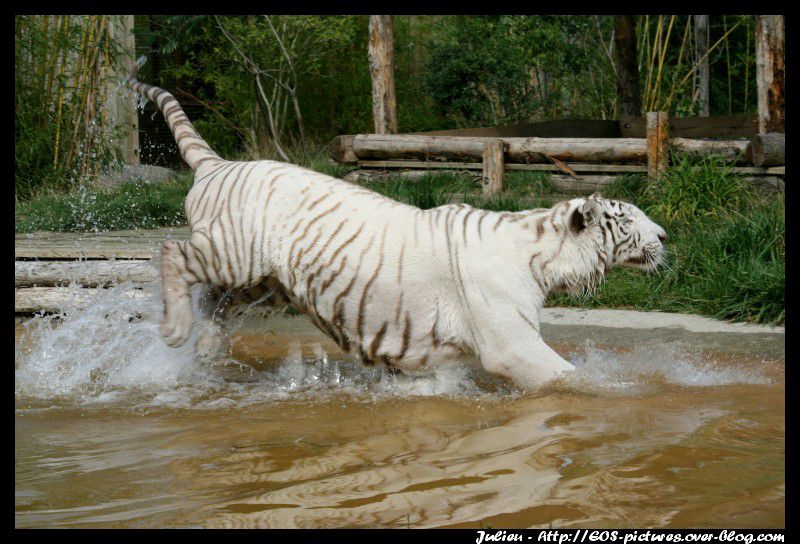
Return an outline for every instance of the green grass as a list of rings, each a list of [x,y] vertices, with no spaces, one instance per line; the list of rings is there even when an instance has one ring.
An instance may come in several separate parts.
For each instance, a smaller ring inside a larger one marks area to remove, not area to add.
[[[716,160],[704,160],[696,164],[679,158],[658,182],[646,184],[640,176],[623,176],[603,191],[604,196],[633,202],[669,232],[667,265],[656,274],[645,274],[632,269],[620,268],[612,269],[604,282],[592,296],[551,295],[547,305],[691,312],[730,320],[780,324],[785,320],[784,299],[785,222],[783,193],[757,191]],[[158,227],[185,223],[183,200],[191,185],[191,174],[183,173],[177,180],[156,184],[126,184],[112,190],[82,189],[64,193],[42,192],[16,206],[16,232],[29,232],[37,230],[87,231]],[[544,173],[516,171],[508,174],[506,193],[490,198],[481,197],[478,177],[473,175],[432,172],[421,178],[371,182],[366,186],[394,199],[427,209],[449,203],[454,198],[480,208],[511,211],[548,206],[569,196],[554,193]],[[340,178],[350,169],[330,162],[323,151],[311,149],[292,158],[305,166]]]
[[[189,172],[180,174],[177,179],[156,183],[126,183],[112,189],[103,190],[94,188],[80,187],[67,192],[41,191],[29,200],[16,203],[16,232],[23,233],[44,230],[68,232],[119,230],[179,225],[186,223],[184,208],[185,197],[192,183],[192,176]]]

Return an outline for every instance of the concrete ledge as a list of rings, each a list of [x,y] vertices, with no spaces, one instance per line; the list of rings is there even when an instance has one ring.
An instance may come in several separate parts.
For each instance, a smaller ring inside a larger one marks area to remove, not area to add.
[[[731,323],[697,315],[661,312],[648,312],[628,310],[583,309],[560,307],[544,308],[541,317],[541,322],[556,325],[577,325],[598,327],[640,329],[677,328],[699,333],[737,333],[760,334],[766,333],[779,334],[784,334],[784,327],[773,327],[748,323]]]

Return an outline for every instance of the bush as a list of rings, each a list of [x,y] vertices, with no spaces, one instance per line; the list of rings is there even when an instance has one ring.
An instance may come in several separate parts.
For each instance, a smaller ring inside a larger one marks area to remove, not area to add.
[[[642,195],[645,211],[654,216],[660,217],[668,224],[675,221],[704,216],[715,216],[728,210],[738,209],[749,199],[753,197],[755,191],[752,185],[742,180],[740,176],[733,174],[729,166],[718,158],[710,156],[695,162],[686,157],[679,158],[656,182],[648,184]]]

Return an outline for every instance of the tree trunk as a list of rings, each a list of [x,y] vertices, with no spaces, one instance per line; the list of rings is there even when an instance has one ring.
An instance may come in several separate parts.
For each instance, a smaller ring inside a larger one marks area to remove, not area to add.
[[[614,33],[615,47],[615,55],[617,78],[618,116],[640,116],[642,107],[640,94],[638,66],[636,56],[636,38],[634,17],[630,15],[614,15],[615,27]]]
[[[372,85],[372,96],[375,133],[380,134],[396,134],[398,129],[394,75],[394,51],[392,17],[387,15],[371,15],[369,25],[369,41],[368,52]]]
[[[696,49],[696,53],[698,88],[699,116],[706,117],[710,116],[709,99],[709,60],[708,56],[709,38],[708,15],[694,15],[693,17],[695,26],[694,31]]]
[[[756,17],[756,60],[758,100],[759,133],[775,132],[780,133],[785,133],[784,122],[784,18],[780,15],[761,15]]]

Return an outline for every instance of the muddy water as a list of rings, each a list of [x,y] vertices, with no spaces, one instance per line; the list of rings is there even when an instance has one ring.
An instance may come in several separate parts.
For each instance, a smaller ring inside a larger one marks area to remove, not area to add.
[[[548,526],[585,527],[784,527],[784,360],[782,335],[700,335],[669,329],[647,331],[545,326],[546,337],[579,367],[572,376],[542,390],[523,394],[507,383],[489,378],[470,362],[413,380],[364,369],[343,358],[301,318],[279,317],[240,325],[233,363],[212,368],[197,368],[188,347],[170,350],[156,336],[152,301],[119,301],[112,292],[101,296],[93,308],[68,315],[57,323],[39,318],[17,327],[15,445],[16,527],[535,527]]]

